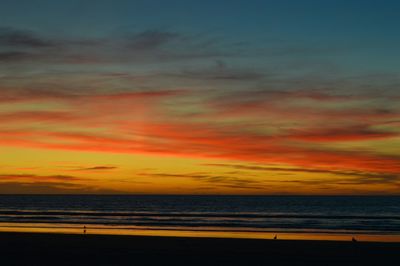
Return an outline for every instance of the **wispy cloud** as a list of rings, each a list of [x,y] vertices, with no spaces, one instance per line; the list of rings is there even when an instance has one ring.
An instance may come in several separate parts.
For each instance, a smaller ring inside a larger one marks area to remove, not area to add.
[[[80,118],[79,116],[71,114],[70,112],[54,111],[16,111],[18,112],[0,113],[0,122],[5,123],[15,123],[31,121],[36,122],[65,122],[73,120],[79,120]]]
[[[17,62],[21,62],[27,60],[31,60],[35,59],[36,56],[34,54],[26,52],[18,51],[7,51],[5,52],[0,52],[0,62],[6,63],[10,62],[12,63]]]
[[[121,193],[121,191],[118,191],[86,186],[81,185],[62,182],[4,182],[0,182],[0,193],[3,194],[110,194]]]
[[[218,57],[233,54],[236,52],[220,48],[219,45],[203,45],[207,42],[198,36],[192,36],[181,33],[155,29],[145,30],[137,32],[129,33],[119,36],[104,36],[96,38],[72,38],[66,39],[51,37],[44,37],[32,31],[12,28],[0,28],[0,61],[13,63],[17,63],[22,61],[43,62],[57,64],[88,65],[86,64],[98,65],[121,63],[125,64],[129,63],[136,64],[147,62],[163,62]]]
[[[21,179],[33,181],[42,181],[40,182],[47,181],[79,181],[83,180],[83,181],[87,180],[86,178],[76,177],[77,176],[61,175],[45,175],[25,174],[0,174],[0,178],[2,181],[7,180],[16,180]]]
[[[368,177],[342,178],[330,179],[329,180],[321,178],[322,179],[307,179],[301,180],[297,179],[293,180],[288,179],[284,180],[279,180],[269,181],[272,183],[294,184],[311,185],[323,185],[336,186],[334,187],[341,186],[347,186],[370,185],[388,185],[395,188],[400,187],[400,180],[399,176],[381,175],[382,176]]]
[[[241,189],[261,189],[265,188],[262,182],[249,178],[238,177],[234,176],[218,175],[214,175],[207,173],[183,173],[185,174],[177,173],[140,173],[137,175],[149,177],[164,178],[178,178],[191,179],[205,183],[213,184],[215,186],[227,187]]]
[[[50,175],[28,174],[0,174],[0,193],[3,194],[72,194],[89,194],[104,193],[109,194],[124,192],[111,189],[106,189],[96,186],[94,180],[89,178],[69,175]],[[103,170],[97,169],[101,171]]]
[[[175,74],[167,74],[170,76],[183,78],[187,79],[210,80],[219,81],[217,80],[226,81],[232,81],[236,82],[243,81],[257,81],[262,79],[266,75],[253,69],[239,68],[229,67],[224,61],[220,60],[216,60],[215,66],[201,69],[187,69],[183,70],[179,73]]]
[[[0,30],[0,46],[13,47],[13,48],[17,47],[30,48],[44,48],[53,47],[57,44],[53,41],[39,36],[31,31],[21,30],[18,29],[1,27]]]
[[[164,31],[158,30],[148,30],[134,34],[131,34],[126,37],[127,41],[127,47],[135,51],[148,50],[152,50],[157,49],[175,40],[182,38],[180,34],[173,32]]]
[[[109,171],[118,169],[118,167],[114,166],[95,166],[91,167],[85,167],[73,169],[73,171]]]
[[[289,139],[295,139],[305,141],[324,142],[347,141],[369,140],[378,139],[385,139],[392,138],[400,136],[400,132],[388,131],[373,129],[368,125],[350,125],[352,126],[337,128],[315,128],[299,130],[292,130],[288,132],[286,137]]]
[[[336,179],[343,184],[347,182],[350,184],[363,183],[395,183],[400,182],[400,173],[396,174],[397,173],[374,172],[352,171],[326,169],[300,168],[292,168],[270,167],[251,165],[222,164],[205,164],[211,166],[225,167],[243,170],[274,172],[299,173],[325,174],[341,176],[348,176],[355,177],[355,179]],[[326,179],[319,180],[323,183]],[[283,181],[286,182],[291,182],[289,181]]]

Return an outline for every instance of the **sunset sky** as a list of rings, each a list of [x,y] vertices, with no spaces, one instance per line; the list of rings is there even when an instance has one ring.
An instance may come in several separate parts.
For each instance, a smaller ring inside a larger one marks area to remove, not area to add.
[[[29,1],[1,0],[0,17],[0,193],[63,193],[204,194],[400,194],[400,1],[395,1],[176,1],[129,0],[123,1]]]

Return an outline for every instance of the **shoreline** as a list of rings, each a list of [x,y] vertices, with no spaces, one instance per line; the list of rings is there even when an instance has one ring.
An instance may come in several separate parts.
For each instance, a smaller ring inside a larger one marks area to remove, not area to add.
[[[0,233],[40,233],[63,234],[69,234],[78,235],[83,234],[83,227],[86,227],[85,233],[89,235],[141,236],[170,237],[212,238],[239,239],[255,239],[272,240],[276,235],[279,240],[295,240],[318,241],[351,241],[353,237],[362,242],[389,242],[400,243],[400,234],[398,234],[358,231],[360,232],[332,231],[317,232],[315,231],[291,231],[275,229],[260,231],[232,230],[219,228],[204,228],[200,229],[196,228],[135,227],[117,226],[66,224],[35,223],[0,223]]]
[[[87,234],[89,235],[45,233],[22,233],[0,232],[0,253],[4,265],[144,265],[267,265],[271,264],[284,265],[400,265],[400,243],[354,242],[348,241],[292,240],[238,239],[215,238],[177,237],[104,235]]]

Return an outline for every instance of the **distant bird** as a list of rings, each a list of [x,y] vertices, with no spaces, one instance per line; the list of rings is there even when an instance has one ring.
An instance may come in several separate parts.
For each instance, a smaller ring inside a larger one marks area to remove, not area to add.
[[[277,235],[275,235],[273,239],[276,240],[277,240]]]
[[[352,242],[357,242],[357,241],[355,237],[352,237]]]

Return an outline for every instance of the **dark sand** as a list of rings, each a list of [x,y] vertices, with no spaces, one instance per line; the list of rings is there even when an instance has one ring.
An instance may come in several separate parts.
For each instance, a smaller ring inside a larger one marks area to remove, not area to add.
[[[151,265],[289,265],[400,265],[400,243],[388,243],[323,241],[254,240],[246,239],[189,238],[124,236],[90,235],[43,234],[22,233],[0,233],[0,266],[15,265],[23,266],[48,265]]]

